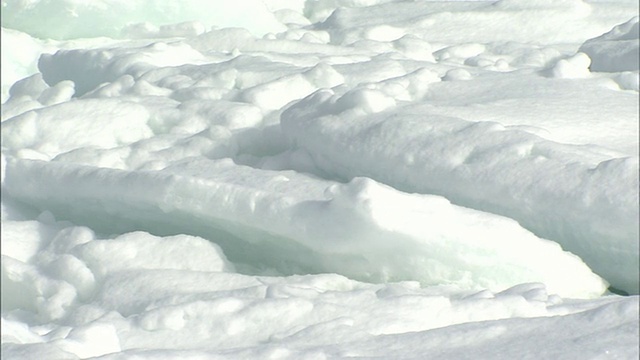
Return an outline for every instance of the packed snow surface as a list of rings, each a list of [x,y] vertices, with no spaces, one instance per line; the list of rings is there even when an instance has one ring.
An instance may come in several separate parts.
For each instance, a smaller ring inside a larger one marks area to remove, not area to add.
[[[639,60],[638,5],[635,1],[529,0],[463,1],[323,0],[152,1],[2,0],[2,262],[2,359],[325,359],[332,358],[439,359],[637,359],[639,355]]]

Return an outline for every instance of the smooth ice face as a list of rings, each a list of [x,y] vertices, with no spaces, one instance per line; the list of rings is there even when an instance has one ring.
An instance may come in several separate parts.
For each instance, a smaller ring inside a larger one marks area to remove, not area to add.
[[[147,1],[8,1],[3,1],[1,199],[2,357],[40,359],[327,358],[368,357],[408,359],[425,354],[446,358],[515,359],[525,354],[538,358],[639,358],[638,295],[618,296],[606,290],[638,294],[639,109],[638,90],[636,1],[514,0],[464,2],[364,0],[183,1],[179,7]]]

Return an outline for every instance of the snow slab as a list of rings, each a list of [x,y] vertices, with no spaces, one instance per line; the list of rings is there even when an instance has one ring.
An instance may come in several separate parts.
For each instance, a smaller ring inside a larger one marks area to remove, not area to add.
[[[148,1],[4,1],[2,5],[1,212],[2,359],[288,359],[373,358],[511,359],[516,358],[637,359],[639,355],[639,198],[638,5],[636,1],[528,0],[472,1],[293,0],[217,2],[183,1],[179,7]]]

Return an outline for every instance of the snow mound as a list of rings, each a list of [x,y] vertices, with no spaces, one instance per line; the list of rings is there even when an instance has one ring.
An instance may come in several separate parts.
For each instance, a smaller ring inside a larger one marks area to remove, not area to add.
[[[20,49],[20,51],[2,51],[0,55],[2,60],[1,74],[2,82],[2,102],[4,103],[8,97],[10,86],[17,81],[33,74],[37,72],[37,59],[43,51],[53,51],[50,49],[42,49],[47,47],[40,41],[18,31],[4,28],[4,21],[1,30],[2,49]]]
[[[93,99],[87,99],[70,102],[29,111],[3,122],[2,143],[6,146],[25,149],[41,154],[42,158],[50,159],[60,154],[82,147],[111,148],[119,145],[128,144],[151,136],[152,132],[147,123],[149,115],[144,107],[134,103],[125,103],[118,101],[100,101]],[[91,114],[91,121],[83,121],[87,113]],[[72,88],[73,82],[67,85]],[[60,118],[62,112],[64,117]]]
[[[185,43],[168,43],[159,41],[143,47],[121,48],[104,48],[93,50],[78,49],[66,50],[60,50],[53,54],[43,54],[38,61],[38,67],[46,83],[52,86],[64,80],[72,80],[75,85],[76,96],[81,96],[105,83],[113,82],[124,75],[138,76],[154,68],[181,65],[202,62],[203,58],[201,54]]]
[[[404,1],[308,1],[304,13],[316,23],[314,27],[328,31],[331,35],[331,42],[335,44],[352,44],[362,39],[385,40],[396,39],[405,34],[415,35],[426,41],[444,44],[460,44],[460,40],[473,43],[508,42],[557,44],[564,43],[583,42],[587,39],[598,35],[607,30],[603,22],[590,20],[590,16],[601,9],[601,4],[576,0],[551,1],[547,0],[503,0],[499,1],[447,2],[435,3],[431,1],[416,2]],[[631,11],[635,10],[631,3],[625,4],[620,3]],[[381,28],[390,30],[383,36],[379,36]],[[600,33],[593,31],[600,28]],[[539,25],[543,20],[544,26]]]
[[[608,72],[638,71],[640,64],[640,18],[637,16],[624,23],[616,26],[608,32],[600,36],[588,40],[581,46],[579,51],[587,54],[591,59],[591,71]]]
[[[282,129],[293,143],[308,152],[322,170],[341,179],[366,176],[405,191],[443,195],[457,204],[509,216],[540,236],[558,241],[566,249],[579,255],[598,273],[604,275],[614,286],[638,292],[638,264],[638,158],[610,158],[608,152],[596,147],[578,147],[551,142],[529,133],[507,128],[498,123],[465,121],[458,118],[422,114],[427,106],[415,105],[373,115],[368,109],[372,106],[369,98],[359,98],[360,103],[350,102],[351,108],[344,108],[342,99],[350,95],[338,95],[328,91],[319,91],[287,109],[282,115]]]
[[[137,226],[167,233],[181,231],[213,238],[233,261],[260,267],[273,267],[284,273],[309,272],[335,272],[357,279],[379,282],[405,280],[417,280],[426,285],[453,284],[466,289],[490,289],[498,291],[522,282],[543,282],[554,292],[569,297],[590,297],[600,295],[607,285],[589,270],[579,258],[563,252],[557,244],[537,238],[511,220],[455,206],[440,197],[402,193],[368,179],[355,179],[347,184],[332,183],[289,172],[273,172],[234,165],[229,161],[193,161],[154,172],[133,172],[91,168],[69,164],[12,159],[8,162],[4,184],[9,194],[43,208],[55,207],[70,217],[99,229],[117,220],[123,230]],[[71,199],[96,205],[83,207],[80,212],[66,205]],[[41,183],[46,178],[47,186]]]
[[[434,358],[511,360],[520,358],[639,359],[639,289],[639,72],[632,53],[638,46],[637,0],[400,1],[396,0],[263,0],[162,2],[158,0],[2,0],[2,85],[0,174],[1,190],[0,213],[1,357],[5,359],[251,359]]]
[[[510,348],[504,359],[517,357],[517,352],[528,351],[554,358],[572,350],[590,358],[607,349],[609,355],[632,358],[637,354],[637,347],[631,345],[637,337],[637,297],[607,297],[595,300],[564,300],[539,283],[525,283],[500,291],[464,291],[445,286],[424,288],[414,281],[380,284],[363,283],[335,274],[326,274],[282,277],[244,275],[235,273],[218,247],[205,239],[184,235],[158,237],[142,232],[127,233],[116,237],[99,237],[88,228],[57,221],[49,213],[42,213],[39,221],[2,221],[2,357],[7,358],[60,358],[71,359],[97,357],[108,359],[137,358],[143,359],[186,358],[286,358],[380,356],[403,359],[427,352],[445,341],[448,345],[440,350],[449,357],[460,357],[473,349],[474,357],[497,358],[496,349]],[[541,346],[551,341],[559,346]]]
[[[560,60],[554,67],[552,71],[553,76],[560,78],[585,78],[590,76],[589,66],[591,62],[590,58],[585,54],[580,52],[575,55],[569,58]]]

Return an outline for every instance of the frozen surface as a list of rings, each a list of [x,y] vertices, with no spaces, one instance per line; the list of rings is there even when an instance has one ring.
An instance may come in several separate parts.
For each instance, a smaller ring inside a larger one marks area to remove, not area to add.
[[[639,308],[638,7],[636,1],[516,0],[459,2],[371,0],[183,1],[179,8],[156,1],[8,1],[2,1],[2,263],[2,357],[9,359],[217,359],[435,358],[450,359],[562,358],[567,359],[638,359]]]

